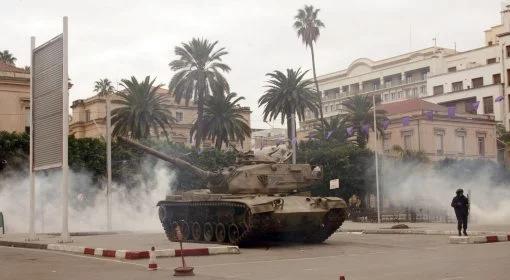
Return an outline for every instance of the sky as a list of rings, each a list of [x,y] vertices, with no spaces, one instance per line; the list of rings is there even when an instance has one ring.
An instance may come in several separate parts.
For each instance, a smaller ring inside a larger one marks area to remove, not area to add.
[[[229,53],[224,60],[233,70],[226,75],[232,90],[247,98],[242,104],[250,107],[253,112],[251,118],[253,128],[281,127],[279,119],[265,124],[262,118],[263,108],[258,108],[257,101],[265,91],[266,73],[289,68],[311,69],[311,59],[309,51],[298,38],[292,24],[296,11],[307,3],[321,9],[318,17],[326,24],[316,45],[316,63],[318,76],[346,68],[354,60],[361,57],[377,60],[432,46],[436,37],[438,46],[453,48],[455,43],[459,51],[480,47],[484,44],[484,30],[500,23],[500,0],[310,0],[306,1],[284,0],[218,0],[214,1],[198,0],[148,0],[142,1],[120,0],[47,0],[43,1],[11,0],[0,0],[2,10],[0,20],[2,31],[0,37],[0,50],[7,49],[17,57],[17,66],[29,65],[30,36],[36,36],[36,46],[62,32],[62,16],[69,16],[69,74],[74,84],[70,97],[71,101],[92,96],[94,81],[106,77],[115,82],[134,76],[141,79],[149,75],[166,86],[173,73],[168,66],[169,61],[177,58],[174,54],[174,47],[195,37],[201,37],[218,42],[218,46],[225,47]]]

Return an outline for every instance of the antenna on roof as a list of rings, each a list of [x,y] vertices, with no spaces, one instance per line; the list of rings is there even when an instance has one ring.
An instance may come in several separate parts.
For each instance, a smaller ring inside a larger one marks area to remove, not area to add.
[[[454,42],[454,51],[456,51],[456,42]]]
[[[437,38],[435,37],[431,39],[434,41],[434,47],[437,47]]]

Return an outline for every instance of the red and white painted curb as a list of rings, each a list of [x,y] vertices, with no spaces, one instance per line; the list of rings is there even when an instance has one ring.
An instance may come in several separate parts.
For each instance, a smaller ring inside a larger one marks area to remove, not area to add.
[[[113,250],[98,248],[90,248],[86,247],[62,244],[47,244],[47,250],[73,252],[82,254],[116,258],[121,259],[142,259],[149,258],[149,251]],[[215,247],[189,248],[181,250],[179,249],[171,249],[155,250],[156,257],[174,257],[183,255],[186,256],[199,256],[225,254],[240,254],[239,246],[217,246]]]
[[[503,242],[510,241],[510,234],[505,234],[507,235],[498,235],[476,236],[450,236],[449,241],[453,244],[475,244],[484,243]]]

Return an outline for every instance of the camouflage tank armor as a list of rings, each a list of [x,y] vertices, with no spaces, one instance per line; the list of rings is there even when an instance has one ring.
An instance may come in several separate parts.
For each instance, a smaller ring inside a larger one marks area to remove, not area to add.
[[[320,171],[308,164],[289,164],[268,159],[260,160],[241,160],[234,166],[227,167],[215,172],[206,171],[178,158],[174,158],[126,138],[121,139],[127,143],[140,149],[149,154],[171,163],[174,167],[187,170],[208,182],[206,189],[195,190],[176,195],[168,195],[165,200],[158,202],[160,219],[168,239],[176,242],[175,227],[180,224],[183,237],[190,242],[223,243],[246,245],[262,241],[285,241],[319,243],[324,241],[341,226],[346,217],[346,202],[338,197],[315,197],[307,196],[308,187],[321,178]]]

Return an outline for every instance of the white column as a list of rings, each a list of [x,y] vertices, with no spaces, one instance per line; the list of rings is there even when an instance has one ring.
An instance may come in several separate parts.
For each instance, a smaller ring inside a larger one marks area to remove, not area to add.
[[[381,221],[380,204],[380,197],[379,182],[378,151],[377,131],[376,120],[376,108],[375,95],[376,94],[372,95],[373,101],[373,114],[374,142],[375,166],[376,175],[376,195],[377,215],[378,223],[382,222]]]
[[[62,180],[61,184],[62,194],[62,225],[61,242],[70,242],[68,226],[68,196],[69,180],[68,175],[69,171],[68,162],[68,144],[69,122],[69,110],[68,75],[68,19],[65,15],[63,19],[63,82],[62,86],[63,90],[63,130],[62,139],[63,143],[62,166]]]
[[[111,210],[111,185],[112,181],[111,162],[111,116],[110,99],[110,95],[106,95],[106,142],[107,148],[107,180],[106,195],[107,225],[107,231],[112,231]]]
[[[30,56],[31,60],[30,73],[30,130],[29,163],[29,182],[30,186],[29,197],[29,229],[28,240],[36,240],[35,227],[35,176],[33,168],[33,115],[34,117],[33,108],[33,95],[34,67],[33,54],[35,47],[35,37],[31,36],[31,51]]]

